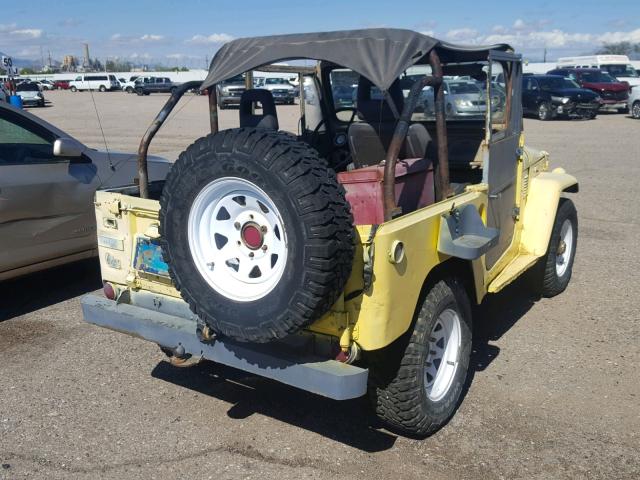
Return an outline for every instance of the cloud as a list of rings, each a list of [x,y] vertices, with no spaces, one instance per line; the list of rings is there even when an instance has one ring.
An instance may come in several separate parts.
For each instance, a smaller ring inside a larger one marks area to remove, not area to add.
[[[146,34],[141,37],[140,38],[141,41],[148,41],[152,42],[164,40],[165,37],[162,35],[150,34]]]
[[[13,24],[0,24],[0,39],[3,39],[13,37],[17,39],[34,39],[41,38],[43,34],[43,30],[34,28],[18,28],[14,22]]]
[[[125,35],[118,33],[114,33],[116,34],[111,35],[110,40],[115,43],[120,44],[133,44],[161,42],[165,40],[165,36],[156,34],[145,34],[141,36]]]
[[[489,34],[483,34],[472,28],[461,28],[448,31],[445,35],[445,39],[454,42],[481,45],[487,45],[499,43],[505,43],[509,44],[518,50],[526,50],[546,48],[563,49],[572,49],[585,51],[593,50],[604,43],[612,43],[626,41],[633,43],[640,43],[640,28],[629,31],[615,31],[598,34],[581,32],[569,32],[559,29],[544,29],[549,22],[545,19],[533,22],[526,22],[521,19],[517,19],[510,28],[499,25],[494,26]]]
[[[469,28],[461,28],[457,29],[453,29],[448,31],[445,36],[449,40],[456,42],[477,43],[476,40],[479,36],[479,32],[477,30]]]
[[[187,40],[187,43],[204,45],[209,44],[219,44],[228,42],[234,39],[234,37],[228,34],[224,33],[214,33],[207,36],[203,35],[194,35],[191,39]]]

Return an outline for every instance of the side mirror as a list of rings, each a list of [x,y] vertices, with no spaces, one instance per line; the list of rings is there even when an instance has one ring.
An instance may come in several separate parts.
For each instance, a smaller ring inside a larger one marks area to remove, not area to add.
[[[53,147],[53,153],[55,157],[77,158],[81,157],[85,149],[84,145],[83,145],[77,141],[70,138],[60,138],[55,140]]]

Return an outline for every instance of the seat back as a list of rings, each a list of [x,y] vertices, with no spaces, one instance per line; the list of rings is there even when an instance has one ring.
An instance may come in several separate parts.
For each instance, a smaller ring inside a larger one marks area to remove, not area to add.
[[[388,93],[396,108],[397,112],[393,111],[384,98],[372,98],[372,91],[373,85],[367,78],[360,76],[357,95],[357,114],[361,121],[350,126],[348,132],[349,145],[353,161],[356,168],[377,164],[385,158],[398,119],[397,114],[401,113],[404,103],[404,99],[400,85],[398,81],[394,82],[389,89]]]
[[[239,108],[240,122],[240,127],[248,127],[268,129],[277,131],[279,127],[275,102],[271,92],[265,89],[250,89],[244,91],[241,96]],[[262,114],[257,114],[253,113],[253,106],[258,101],[262,107]]]
[[[410,124],[405,142],[406,158],[427,158],[434,159],[434,152],[430,151],[433,149],[432,139],[426,127],[422,124],[418,123]]]

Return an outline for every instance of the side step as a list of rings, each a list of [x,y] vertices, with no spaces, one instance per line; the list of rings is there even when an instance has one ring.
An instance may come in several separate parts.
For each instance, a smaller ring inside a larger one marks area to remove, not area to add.
[[[181,345],[186,353],[271,379],[320,395],[337,400],[345,400],[359,397],[365,394],[367,389],[368,370],[336,361],[307,356],[292,355],[282,351],[282,345],[274,344],[247,344],[224,339],[217,339],[209,343],[201,343],[196,336],[196,323],[192,320],[124,303],[118,304],[114,301],[95,295],[87,295],[80,299],[85,321],[109,329],[140,338],[173,349]]]
[[[488,286],[488,293],[496,293],[512,282],[534,264],[540,258],[530,254],[516,256]]]

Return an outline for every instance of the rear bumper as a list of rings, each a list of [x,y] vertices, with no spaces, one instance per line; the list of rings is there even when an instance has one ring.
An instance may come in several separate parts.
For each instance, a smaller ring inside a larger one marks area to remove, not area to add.
[[[235,342],[225,339],[217,339],[209,343],[201,343],[196,336],[196,324],[194,320],[172,315],[125,303],[118,303],[96,295],[87,295],[82,298],[81,303],[85,321],[92,324],[140,338],[173,349],[181,345],[186,353],[271,379],[314,393],[337,400],[345,400],[359,397],[365,394],[367,388],[368,370],[336,361],[322,359],[317,357],[294,355],[282,351],[281,345],[275,344],[258,345]]]

